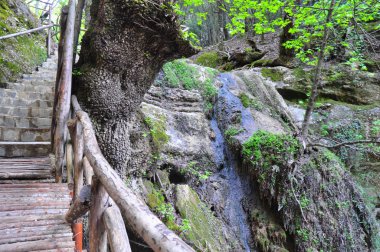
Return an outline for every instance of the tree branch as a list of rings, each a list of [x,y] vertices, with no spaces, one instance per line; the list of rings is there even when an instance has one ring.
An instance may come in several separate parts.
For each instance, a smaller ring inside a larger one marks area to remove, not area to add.
[[[365,140],[349,141],[340,143],[333,145],[326,145],[319,143],[311,143],[307,146],[315,146],[329,148],[333,148],[331,149],[338,148],[344,146],[350,145],[363,144],[372,144],[370,143],[376,144],[380,144],[380,140],[372,139],[374,140],[368,139],[370,140]]]

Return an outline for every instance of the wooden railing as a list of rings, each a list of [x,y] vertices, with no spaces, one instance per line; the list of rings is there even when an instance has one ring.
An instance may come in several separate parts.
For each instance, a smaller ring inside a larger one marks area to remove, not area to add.
[[[166,227],[150,210],[146,204],[130,189],[125,184],[125,183],[113,169],[104,157],[100,151],[92,125],[88,114],[82,111],[75,96],[72,96],[73,118],[67,122],[73,146],[73,152],[74,174],[73,178],[74,190],[74,199],[70,209],[66,215],[66,219],[70,224],[78,221],[88,211],[90,211],[89,224],[89,229],[90,251],[107,251],[107,239],[113,251],[131,251],[128,238],[123,219],[123,217],[138,235],[155,251],[194,251],[173,232]],[[86,181],[84,187],[83,184],[84,177]]]
[[[76,245],[76,251],[82,251],[82,216],[89,211],[89,239],[90,251],[107,251],[107,242],[113,251],[131,251],[124,221],[125,220],[134,232],[139,236],[155,251],[166,251],[170,252],[179,251],[189,252],[194,250],[172,231],[167,228],[150,210],[148,206],[131,190],[113,169],[102,154],[97,142],[90,118],[81,108],[75,96],[71,96],[73,52],[76,45],[75,38],[80,29],[75,24],[75,16],[80,15],[81,10],[75,12],[75,0],[71,0],[68,7],[64,7],[61,14],[61,35],[59,45],[59,55],[52,125],[52,144],[56,159],[56,182],[61,183],[63,179],[63,170],[66,166],[67,181],[73,185],[73,200],[70,208],[65,217],[67,222],[72,223]],[[82,5],[79,1],[78,6]]]

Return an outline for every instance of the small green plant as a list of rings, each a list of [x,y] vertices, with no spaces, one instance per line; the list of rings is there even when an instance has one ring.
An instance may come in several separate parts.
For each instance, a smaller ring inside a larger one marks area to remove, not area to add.
[[[329,128],[328,125],[324,124],[322,125],[321,126],[321,130],[320,128],[321,132],[321,135],[325,137],[329,135],[329,130],[328,132]]]
[[[224,134],[227,140],[228,140],[232,137],[239,134],[244,131],[243,129],[239,129],[234,127],[231,127],[227,129]]]
[[[171,62],[166,63],[163,67],[163,70],[165,74],[165,79],[168,83],[170,87],[179,87],[182,85],[185,89],[189,90],[198,88],[200,83],[199,82],[197,78],[199,74],[196,68],[185,62],[187,61],[181,59],[180,60],[176,60]]]
[[[268,168],[274,165],[280,166],[286,164],[287,160],[293,158],[299,148],[299,142],[293,137],[289,135],[280,134],[276,134],[268,132],[261,130],[259,130],[252,135],[243,145],[243,148],[242,152],[244,157],[251,162],[256,166],[260,166],[264,168]]]
[[[300,205],[302,209],[304,209],[308,207],[310,203],[310,200],[304,195],[302,195],[300,199]]]
[[[168,228],[174,231],[180,231],[180,227],[175,223],[175,211],[173,207],[170,203],[165,203],[165,198],[163,194],[160,190],[153,189],[151,193],[147,195],[147,203],[150,208],[153,209],[154,212],[158,214],[159,218],[166,224]]]
[[[346,209],[349,207],[350,203],[349,201],[345,201],[341,202],[337,201],[336,203],[335,201],[335,206],[339,209],[345,208]]]
[[[79,68],[74,68],[72,72],[72,75],[75,76],[81,76],[83,74],[80,70]]]
[[[194,161],[190,161],[187,166],[179,171],[183,174],[190,174],[196,177],[197,179],[202,180],[207,180],[212,174],[210,171],[206,170],[202,171],[202,169],[198,166],[198,162]]]
[[[305,229],[301,228],[301,229],[296,230],[296,234],[304,241],[307,242],[305,241],[309,241],[309,231]]]
[[[183,233],[188,231],[191,230],[191,225],[189,220],[187,219],[182,219],[182,224],[180,226],[180,231],[183,232]]]
[[[379,135],[380,131],[380,120],[376,120],[372,122],[371,132],[372,136],[377,137]]]

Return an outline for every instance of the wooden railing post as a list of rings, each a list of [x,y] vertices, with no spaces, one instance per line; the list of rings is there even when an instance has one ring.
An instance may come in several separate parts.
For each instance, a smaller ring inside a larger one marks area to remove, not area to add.
[[[112,252],[117,252],[121,251],[126,252],[132,252],[129,242],[128,235],[126,229],[120,210],[111,198],[109,198],[110,205],[104,212],[102,218],[104,225],[106,229],[109,242]]]
[[[78,196],[83,186],[83,164],[82,166],[83,154],[84,151],[83,146],[83,142],[82,127],[80,123],[78,123],[76,119],[72,119],[74,120],[69,120],[67,125],[69,129],[70,135],[73,143],[74,155],[74,199]]]
[[[47,57],[50,58],[51,56],[51,28],[48,28],[47,43]],[[50,5],[52,4],[49,4],[48,17],[49,15],[48,24],[51,25],[52,6]]]
[[[62,175],[64,163],[64,156],[65,150],[64,146],[66,139],[66,127],[69,116],[71,96],[72,69],[74,29],[75,15],[75,0],[70,0],[69,8],[64,39],[62,59],[62,66],[58,87],[56,91],[57,103],[55,104],[54,111],[55,111],[53,120],[55,120],[55,124],[54,142],[56,162],[56,182],[61,183],[62,181]]]
[[[83,164],[84,176],[86,180],[86,184],[91,185],[92,183],[92,178],[94,174],[93,170],[91,166],[86,157],[84,157],[82,162]]]
[[[105,189],[98,179],[94,176],[92,180],[92,186],[91,193],[92,197],[90,210],[89,221],[89,228],[90,252],[107,252],[107,235],[104,224],[102,218],[103,213],[108,207],[109,202],[108,201],[109,197]]]
[[[85,5],[86,0],[78,0],[76,11],[75,24],[75,26],[74,31],[75,29],[74,38],[74,52],[73,63],[75,63],[77,51],[79,36],[81,29],[81,25],[82,19],[83,9]]]
[[[73,182],[73,162],[73,148],[71,143],[67,143],[66,146],[66,159],[67,177],[67,182],[68,184],[72,184]]]

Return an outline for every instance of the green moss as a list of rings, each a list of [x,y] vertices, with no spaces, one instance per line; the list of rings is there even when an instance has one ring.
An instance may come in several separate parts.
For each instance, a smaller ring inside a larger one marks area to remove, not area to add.
[[[330,82],[335,83],[333,82],[339,81],[344,78],[344,76],[345,74],[341,72],[334,72],[336,71],[333,72],[327,76],[327,80]]]
[[[255,109],[260,111],[264,108],[263,104],[259,101],[255,99],[251,98],[246,94],[245,93],[241,93],[239,96],[240,100],[241,100],[242,104],[245,108],[251,107]]]
[[[206,52],[200,55],[195,61],[197,64],[208,67],[215,68],[221,64],[222,62],[222,61],[217,52],[212,51],[210,52]]]
[[[170,140],[170,138],[166,133],[166,118],[164,115],[160,115],[155,118],[149,117],[145,117],[144,121],[150,129],[149,133],[150,133],[156,151],[160,151],[165,144]]]
[[[184,235],[187,240],[191,241],[199,251],[229,251],[229,248],[223,235],[222,224],[218,219],[214,217],[212,213],[205,204],[201,201],[196,192],[191,189],[188,185],[177,185],[175,189],[176,201],[176,207],[181,217],[188,220],[188,223],[191,228]]]
[[[284,244],[286,244],[286,238],[287,238],[285,230],[277,223],[273,219],[268,213],[258,208],[253,208],[250,213],[250,217],[252,224],[252,231],[255,243],[259,247],[260,251],[286,251]],[[275,247],[275,250],[271,250],[270,247]]]
[[[167,63],[164,65],[163,69],[165,76],[164,78],[166,83],[168,83],[169,87],[182,87],[187,90],[191,90],[195,89],[200,91],[205,101],[205,108],[206,112],[212,109],[212,104],[217,93],[217,88],[213,84],[215,78],[219,72],[217,70],[210,68],[201,68],[195,65],[190,64],[183,60],[175,60],[175,61]]]
[[[226,63],[219,68],[223,71],[231,71],[235,68],[235,64],[232,62],[228,62]]]
[[[146,195],[147,200],[147,204],[159,217],[165,224],[168,228],[174,231],[179,231],[181,230],[180,226],[176,224],[175,219],[175,211],[171,203],[166,203],[165,198],[165,197],[161,191],[155,188],[155,186],[149,181],[144,181],[144,184],[148,192],[147,197]]]
[[[261,73],[263,76],[264,77],[269,78],[273,81],[275,82],[282,81],[284,76],[283,75],[278,69],[268,68],[263,68],[262,70],[261,68]]]
[[[251,67],[261,67],[272,66],[274,64],[273,60],[267,59],[259,59],[261,60],[254,61],[251,65]]]

